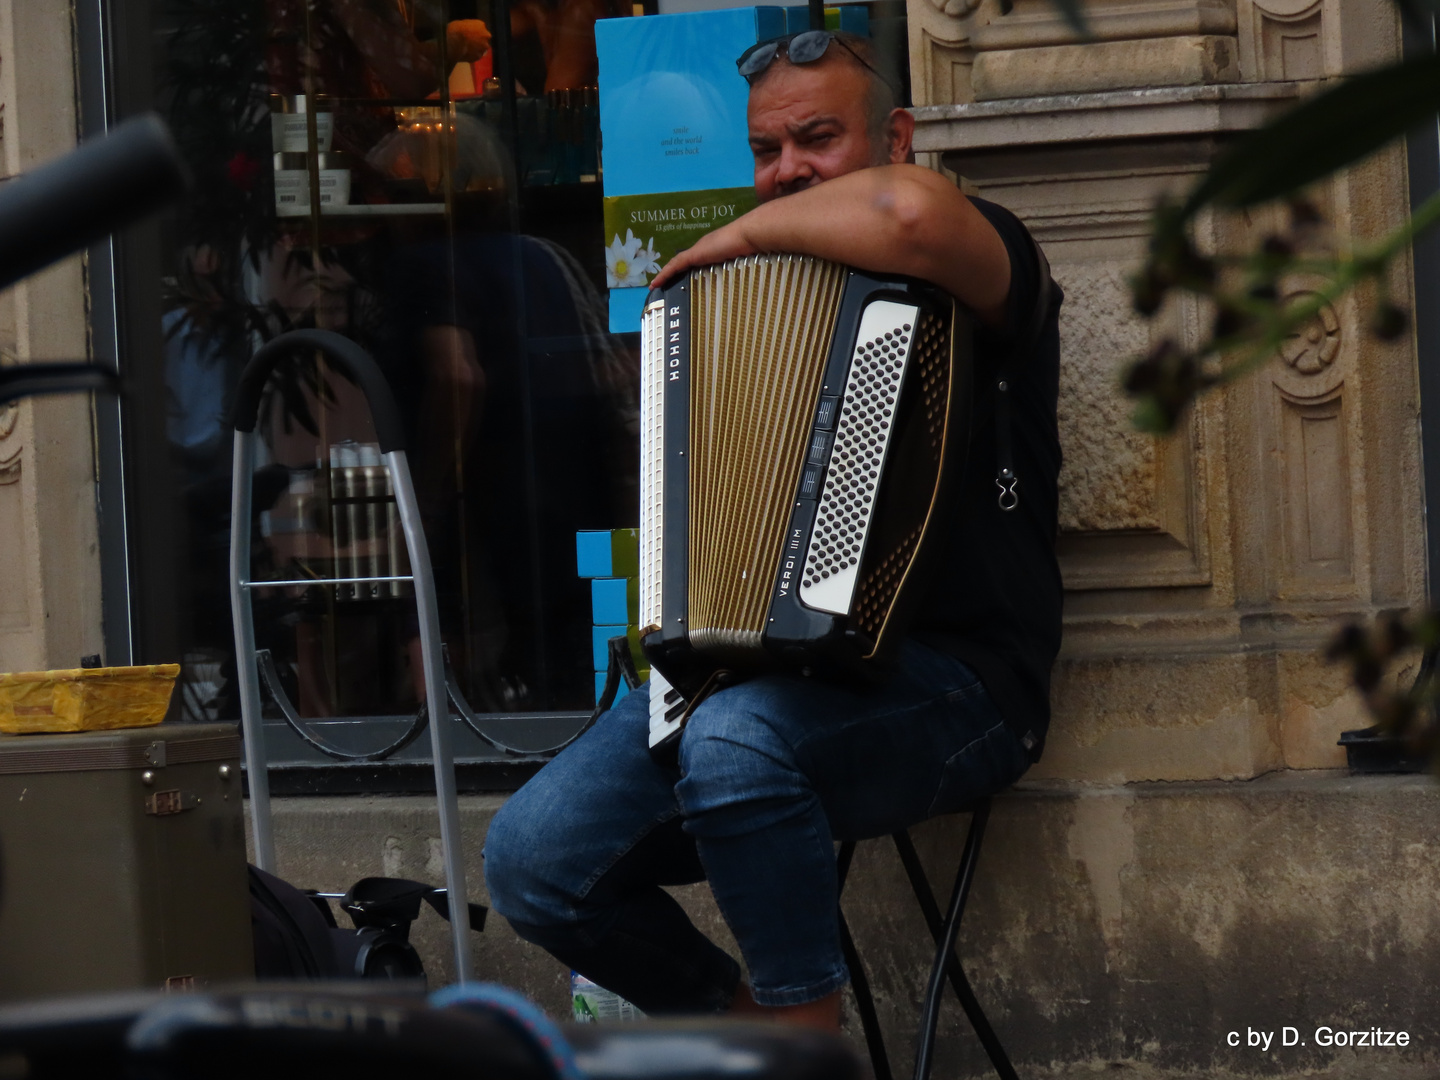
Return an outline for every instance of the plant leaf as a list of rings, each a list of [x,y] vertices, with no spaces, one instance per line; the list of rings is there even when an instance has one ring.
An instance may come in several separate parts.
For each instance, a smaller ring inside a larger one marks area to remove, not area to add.
[[[1310,99],[1246,136],[1215,163],[1184,205],[1186,219],[1207,203],[1240,208],[1283,196],[1367,156],[1440,110],[1440,55],[1434,54],[1360,74]]]

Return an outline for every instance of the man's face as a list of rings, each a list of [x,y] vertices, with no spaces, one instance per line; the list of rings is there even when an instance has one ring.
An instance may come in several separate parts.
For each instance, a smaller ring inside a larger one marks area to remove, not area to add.
[[[887,161],[886,155],[878,155],[867,129],[866,103],[870,80],[863,68],[840,57],[827,56],[821,61],[796,67],[778,59],[751,90],[748,109],[749,139],[755,163],[755,191],[761,203],[807,188],[828,179]]]

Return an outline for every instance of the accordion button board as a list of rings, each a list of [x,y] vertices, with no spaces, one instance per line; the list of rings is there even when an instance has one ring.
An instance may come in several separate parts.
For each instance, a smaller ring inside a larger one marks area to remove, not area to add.
[[[799,598],[809,607],[836,615],[849,615],[857,581],[858,564],[874,513],[877,482],[884,469],[894,411],[902,389],[918,307],[881,299],[865,308],[839,408],[833,408],[833,399],[824,398],[816,420],[817,439],[829,433],[826,418],[838,410],[826,472],[803,569]],[[802,481],[802,499],[814,488],[824,459],[813,452],[806,463],[816,471],[815,480]]]
[[[690,701],[721,679],[781,669],[845,676],[882,659],[920,593],[921,552],[932,550],[944,490],[962,462],[970,420],[970,322],[947,294],[923,283],[877,277],[829,262],[795,255],[765,255],[698,269],[649,301],[642,318],[640,601],[641,642],[651,662],[651,746],[675,740]]]

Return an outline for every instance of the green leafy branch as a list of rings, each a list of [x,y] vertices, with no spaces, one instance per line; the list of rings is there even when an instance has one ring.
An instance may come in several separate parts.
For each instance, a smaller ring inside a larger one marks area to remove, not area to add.
[[[1211,335],[1193,350],[1183,350],[1172,337],[1160,341],[1146,357],[1130,365],[1124,388],[1137,401],[1133,421],[1142,430],[1163,434],[1172,431],[1186,407],[1203,391],[1242,376],[1272,360],[1286,341],[1312,324],[1326,308],[1368,280],[1375,286],[1377,297],[1369,322],[1370,332],[1383,341],[1398,338],[1409,326],[1405,311],[1388,297],[1387,273],[1392,260],[1410,246],[1416,236],[1440,222],[1440,193],[1434,194],[1404,224],[1378,242],[1354,253],[1328,257],[1303,257],[1288,238],[1272,233],[1257,252],[1244,256],[1203,258],[1189,251],[1175,261],[1187,268],[1184,276],[1176,275],[1176,286],[1206,297],[1216,309]],[[1298,199],[1291,204],[1292,235],[1314,230],[1320,223],[1319,214],[1310,203]],[[1300,275],[1326,283],[1290,299],[1280,294],[1285,280]],[[1138,285],[1136,304],[1146,315],[1158,312],[1160,297],[1151,300],[1142,293]],[[1225,292],[1217,283],[1228,275],[1242,280],[1240,285]]]
[[[1440,614],[1434,610],[1386,616],[1370,629],[1352,623],[1342,628],[1327,648],[1326,657],[1332,662],[1344,662],[1350,669],[1351,681],[1375,719],[1377,729],[1403,743],[1409,757],[1429,760],[1434,768],[1440,769],[1440,724],[1437,720],[1437,704],[1440,700],[1440,678],[1437,674],[1437,653],[1440,649]],[[1419,651],[1423,652],[1418,674],[1408,684],[1396,677],[1396,670]]]
[[[1406,330],[1405,312],[1387,297],[1387,267],[1419,234],[1440,221],[1440,203],[1433,197],[1394,233],[1355,253],[1329,256],[1313,252],[1323,223],[1315,206],[1296,194],[1308,185],[1373,154],[1440,109],[1440,56],[1430,55],[1358,75],[1315,96],[1242,139],[1216,163],[1183,201],[1164,201],[1156,209],[1146,261],[1132,280],[1133,305],[1141,315],[1153,318],[1175,293],[1189,293],[1213,305],[1215,314],[1210,333],[1188,350],[1169,338],[1128,368],[1123,383],[1136,404],[1137,425],[1156,432],[1170,432],[1188,405],[1202,392],[1246,373],[1273,357],[1285,340],[1300,331],[1332,303],[1368,280],[1378,286],[1369,328],[1381,338],[1395,338]],[[1198,216],[1207,210],[1238,211],[1282,199],[1290,200],[1289,233],[1266,236],[1257,251],[1241,256],[1206,256],[1197,250],[1189,234]],[[1325,279],[1328,283],[1303,298],[1284,298],[1283,280],[1301,273]]]
[[[1420,235],[1440,222],[1440,193],[1430,196],[1402,226],[1376,242],[1351,248],[1327,235],[1320,212],[1298,193],[1337,170],[1358,163],[1440,112],[1440,56],[1429,55],[1360,74],[1320,93],[1242,139],[1214,165],[1184,200],[1162,202],[1156,209],[1146,260],[1131,282],[1135,310],[1151,319],[1177,294],[1188,294],[1214,311],[1209,333],[1188,349],[1169,337],[1126,369],[1123,386],[1135,402],[1136,425],[1159,434],[1173,430],[1186,409],[1203,392],[1246,374],[1275,357],[1293,335],[1304,333],[1329,306],[1362,286],[1372,286],[1368,330],[1380,339],[1395,339],[1408,329],[1407,313],[1388,295],[1388,268]],[[1440,613],[1433,610],[1383,617],[1373,626],[1345,625],[1327,649],[1329,659],[1349,664],[1352,680],[1381,732],[1407,744],[1412,754],[1440,762]],[[1254,251],[1239,255],[1203,255],[1189,235],[1202,212],[1237,212],[1281,200],[1288,201],[1288,227],[1263,237]],[[1407,19],[1440,12],[1440,0],[1399,0]],[[1424,652],[1418,675],[1406,686],[1394,672],[1418,651]],[[1286,296],[1286,285],[1304,275],[1305,292]]]

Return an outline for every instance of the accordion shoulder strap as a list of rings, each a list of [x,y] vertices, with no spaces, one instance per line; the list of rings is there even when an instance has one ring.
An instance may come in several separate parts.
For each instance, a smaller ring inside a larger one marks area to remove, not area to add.
[[[1049,313],[1053,290],[1049,264],[1043,252],[1027,231],[1036,262],[1039,281],[1034,305],[1027,323],[1019,330],[1011,349],[996,371],[994,387],[998,505],[1002,511],[1009,512],[1019,505],[1018,478],[1014,471],[1011,429],[1010,383],[1021,361],[1032,352],[1042,332]]]

